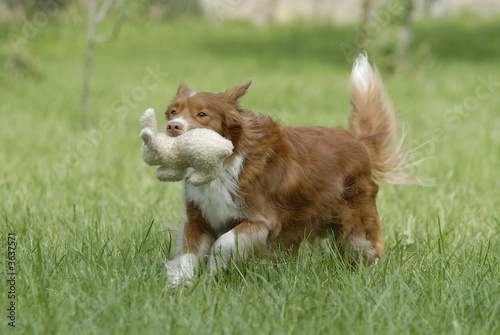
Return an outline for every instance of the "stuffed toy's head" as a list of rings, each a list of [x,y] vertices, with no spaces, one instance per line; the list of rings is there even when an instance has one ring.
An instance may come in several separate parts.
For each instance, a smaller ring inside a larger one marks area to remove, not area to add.
[[[151,107],[144,114],[140,119],[142,129],[140,136],[143,141],[141,152],[143,160],[148,164],[154,166],[160,166],[154,175],[161,181],[178,181],[184,178],[195,186],[199,186],[210,182],[219,176],[222,171],[222,166],[224,159],[231,155],[233,151],[233,146],[231,142],[212,130],[203,128],[194,129],[176,137],[172,137],[168,136],[164,133],[158,133],[156,119],[154,111]],[[195,170],[191,173],[187,172],[190,167]]]

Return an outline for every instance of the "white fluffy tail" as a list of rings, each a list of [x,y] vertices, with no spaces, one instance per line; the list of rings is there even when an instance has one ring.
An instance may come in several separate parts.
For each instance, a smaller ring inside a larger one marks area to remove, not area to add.
[[[396,128],[396,118],[394,109],[391,102],[384,92],[382,81],[378,72],[371,67],[365,54],[361,54],[355,61],[350,79],[350,101],[354,109],[349,119],[350,130],[364,143],[369,150],[372,164],[372,173],[375,179],[395,184],[423,184],[420,180],[405,173],[407,169],[421,162],[410,163],[408,159],[411,151],[404,151],[403,146],[405,133],[391,146],[395,138]]]

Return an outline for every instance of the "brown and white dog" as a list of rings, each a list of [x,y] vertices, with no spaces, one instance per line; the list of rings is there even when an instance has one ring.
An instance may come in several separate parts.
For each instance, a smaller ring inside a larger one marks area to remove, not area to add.
[[[234,153],[224,161],[224,170],[220,177],[208,184],[196,187],[186,181],[185,190],[186,217],[177,232],[176,257],[166,263],[167,278],[172,285],[193,277],[197,267],[207,261],[211,271],[226,267],[232,256],[243,260],[255,254],[272,256],[277,249],[289,249],[298,246],[303,241],[332,236],[341,251],[347,252],[356,260],[361,257],[370,264],[384,255],[384,242],[376,205],[378,186],[373,179],[396,183],[405,183],[412,180],[402,173],[406,157],[402,149],[402,138],[394,146],[389,147],[395,136],[395,113],[389,100],[385,97],[380,76],[372,69],[365,55],[360,55],[354,65],[350,80],[350,100],[354,109],[349,119],[350,131],[337,127],[285,127],[270,118],[239,107],[238,99],[243,96],[251,84],[251,80],[218,94],[191,91],[185,83],[181,82],[174,100],[165,112],[168,123],[166,129],[167,135],[176,136],[195,128],[210,128],[233,142]]]

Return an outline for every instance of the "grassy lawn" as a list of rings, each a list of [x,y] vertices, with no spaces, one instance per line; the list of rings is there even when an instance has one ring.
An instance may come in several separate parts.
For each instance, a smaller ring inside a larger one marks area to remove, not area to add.
[[[327,243],[313,249],[306,247],[297,255],[273,264],[260,260],[232,267],[228,272],[214,277],[202,272],[192,287],[167,288],[162,261],[170,257],[173,241],[165,225],[178,225],[183,215],[182,183],[160,183],[140,157],[139,118],[147,107],[154,107],[159,115],[171,100],[181,79],[194,90],[221,91],[250,77],[255,80],[242,104],[290,125],[346,125],[350,109],[346,89],[351,65],[338,47],[342,42],[353,43],[355,28],[312,25],[258,27],[242,24],[213,24],[197,20],[158,22],[153,20],[127,21],[117,41],[96,46],[89,118],[95,129],[84,130],[79,112],[85,38],[84,28],[69,21],[51,22],[28,40],[22,52],[33,67],[27,72],[22,65],[3,65],[0,77],[0,144],[0,235],[2,254],[0,297],[2,334],[303,334],[500,334],[500,50],[498,21],[454,20],[442,22],[424,21],[415,25],[412,57],[407,68],[394,74],[384,73],[384,83],[399,112],[400,125],[409,128],[409,140],[415,145],[428,141],[421,154],[436,157],[413,170],[414,174],[435,180],[435,187],[381,185],[378,202],[386,240],[387,257],[371,268],[348,268]],[[16,329],[8,326],[7,253],[8,233],[16,233]],[[18,32],[20,27],[0,25],[1,49],[7,54],[10,46],[7,32]]]

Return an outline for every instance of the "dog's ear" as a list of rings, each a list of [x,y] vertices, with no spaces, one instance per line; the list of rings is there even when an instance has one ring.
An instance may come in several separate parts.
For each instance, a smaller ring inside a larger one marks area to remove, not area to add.
[[[182,95],[186,93],[190,93],[191,91],[190,89],[184,81],[181,81],[177,90],[177,96],[178,96]]]
[[[240,85],[235,86],[228,89],[223,93],[222,94],[226,99],[235,102],[246,93],[247,90],[253,81],[250,77],[246,82]]]
[[[239,114],[233,111],[224,114],[222,120],[222,131],[221,135],[226,138],[230,140],[233,144],[235,151],[238,145],[238,144],[243,132],[242,123]]]

